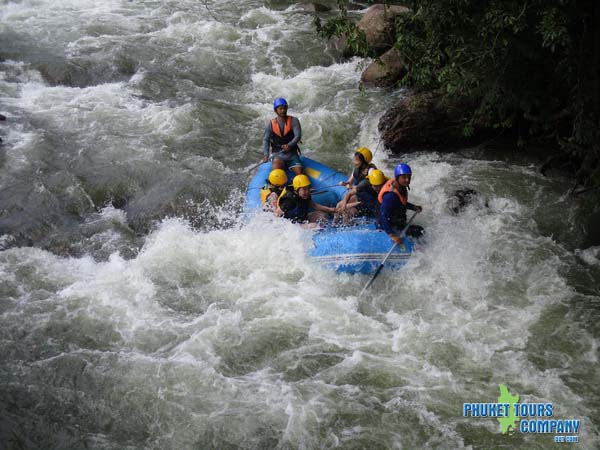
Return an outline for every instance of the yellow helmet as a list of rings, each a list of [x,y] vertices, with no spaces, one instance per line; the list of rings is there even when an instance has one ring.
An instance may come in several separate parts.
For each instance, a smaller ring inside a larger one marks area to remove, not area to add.
[[[374,186],[378,186],[384,184],[388,179],[383,173],[381,170],[375,169],[377,170],[373,170],[369,173],[368,177],[370,184]]]
[[[278,187],[283,186],[286,184],[288,179],[286,174],[284,170],[280,169],[275,169],[270,172],[268,179],[269,183],[273,185]]]
[[[355,153],[361,154],[364,160],[368,165],[371,161],[373,156],[371,151],[367,148],[366,147],[362,147],[357,149]]]
[[[301,175],[296,175],[293,180],[293,186],[294,190],[297,190],[303,187],[307,187],[311,185],[311,182],[307,175],[301,174],[299,174]]]

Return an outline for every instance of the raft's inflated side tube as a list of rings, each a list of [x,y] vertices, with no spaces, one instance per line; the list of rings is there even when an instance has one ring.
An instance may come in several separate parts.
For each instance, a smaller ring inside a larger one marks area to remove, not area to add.
[[[364,223],[355,226],[335,228],[330,228],[319,231],[313,235],[314,248],[310,250],[311,255],[326,267],[342,273],[361,273],[366,274],[373,273],[381,263],[394,244],[386,233],[377,229],[375,223]],[[414,249],[414,242],[409,237],[403,237],[403,245],[398,245],[387,261],[384,267],[391,269],[398,269],[406,264]]]

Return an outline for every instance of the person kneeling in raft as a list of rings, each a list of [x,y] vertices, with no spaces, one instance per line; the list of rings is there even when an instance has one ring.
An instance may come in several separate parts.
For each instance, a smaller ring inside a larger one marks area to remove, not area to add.
[[[269,211],[275,213],[277,206],[277,202],[287,183],[288,179],[285,171],[281,169],[273,169],[270,173],[266,181],[266,183],[261,189],[260,194],[261,202],[264,211]]]
[[[348,222],[352,217],[357,216],[376,218],[379,216],[379,210],[378,195],[383,186],[388,179],[381,170],[375,169],[370,172],[366,179],[361,180],[357,185],[350,188],[341,201],[337,204],[336,209],[341,212],[341,216],[344,222]],[[351,198],[358,201],[351,202]]]
[[[305,224],[310,223],[309,227],[314,227],[319,226],[327,222],[328,215],[336,212],[335,208],[316,203],[312,200],[310,190],[311,183],[309,177],[303,174],[295,176],[291,186],[287,186],[283,191],[278,200],[275,215],[283,217],[290,220],[295,223]]]
[[[361,147],[355,151],[352,162],[355,168],[346,182],[340,180],[339,185],[347,187],[349,189],[354,186],[358,185],[361,181],[365,180],[372,171],[378,169],[375,165],[371,163],[373,156],[371,151],[365,147]]]
[[[396,244],[402,244],[402,238],[394,233],[394,229],[400,230],[404,228],[407,222],[406,211],[409,209],[418,212],[422,212],[422,207],[408,202],[408,192],[412,175],[411,167],[403,163],[396,166],[394,172],[394,178],[387,181],[380,190],[378,196],[378,200],[380,204],[379,219],[379,225],[390,237]],[[406,235],[418,238],[424,233],[423,227],[416,225],[410,225],[406,232]]]

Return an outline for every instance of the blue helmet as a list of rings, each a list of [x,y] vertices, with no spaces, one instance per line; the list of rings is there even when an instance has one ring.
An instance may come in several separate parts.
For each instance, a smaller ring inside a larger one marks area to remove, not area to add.
[[[283,98],[276,98],[273,103],[273,109],[275,110],[280,106],[288,106],[287,101]]]
[[[401,163],[396,166],[394,170],[394,178],[396,178],[401,175],[412,175],[411,167],[404,163]]]

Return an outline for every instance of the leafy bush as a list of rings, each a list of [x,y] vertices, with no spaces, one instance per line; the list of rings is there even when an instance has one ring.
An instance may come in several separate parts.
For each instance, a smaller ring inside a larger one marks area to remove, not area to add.
[[[464,129],[466,134],[472,132],[475,119],[478,125],[518,129],[522,143],[533,140],[558,143],[580,166],[582,179],[589,180],[599,171],[600,146],[600,2],[593,0],[414,0],[408,3],[412,13],[396,18],[396,45],[408,65],[408,72],[400,84],[418,89],[441,90],[450,98],[461,98],[476,106],[470,112],[471,120]],[[345,34],[362,55],[369,54],[347,15],[347,1],[339,0],[341,14],[321,25],[319,29],[324,36]],[[386,1],[387,4],[408,4],[404,2]]]

